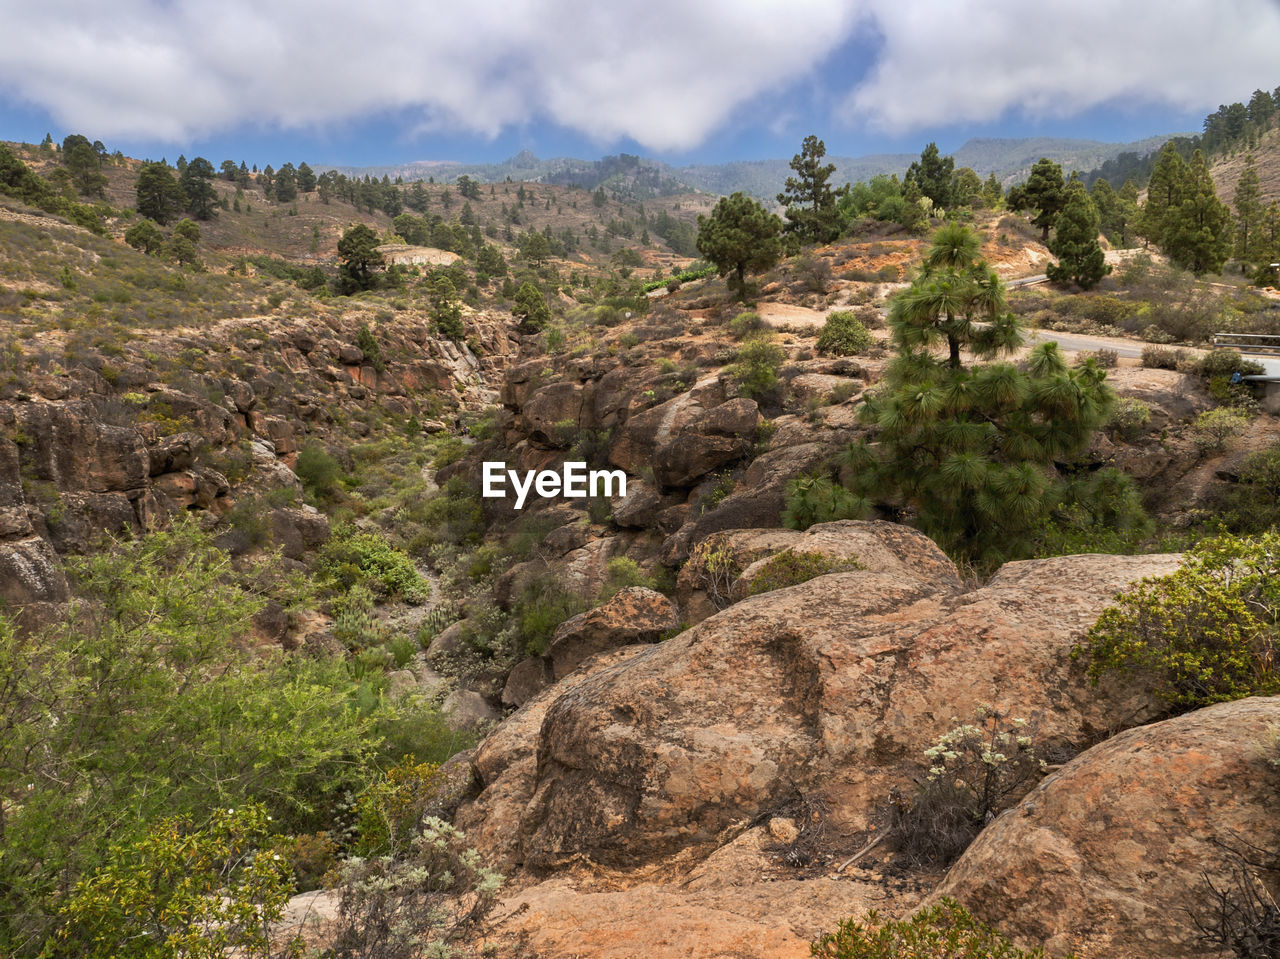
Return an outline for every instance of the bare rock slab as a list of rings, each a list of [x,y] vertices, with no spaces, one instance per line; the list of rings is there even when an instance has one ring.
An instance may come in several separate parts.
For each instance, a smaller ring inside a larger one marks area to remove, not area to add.
[[[1047,945],[1050,953],[1114,959],[1191,959],[1216,953],[1198,939],[1191,915],[1207,906],[1208,880],[1220,888],[1232,888],[1231,862],[1223,847],[1257,846],[1254,856],[1273,863],[1280,854],[1280,772],[1268,760],[1276,755],[1275,730],[1280,724],[1280,696],[1220,704],[1159,723],[1127,731],[1077,757],[988,827],[955,865],[936,894],[954,896],[982,918],[1018,938]]]

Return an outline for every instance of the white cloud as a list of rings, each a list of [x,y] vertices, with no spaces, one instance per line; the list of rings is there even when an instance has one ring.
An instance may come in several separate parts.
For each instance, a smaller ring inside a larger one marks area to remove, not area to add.
[[[502,130],[552,121],[609,145],[626,136],[656,151],[689,149],[706,141],[751,103],[776,103],[773,113],[750,118],[762,131],[811,121],[835,92],[835,119],[901,134],[948,124],[994,121],[1014,110],[1036,117],[1068,116],[1104,103],[1162,103],[1188,110],[1209,109],[1279,82],[1280,5],[1272,0],[1132,0],[1124,4],[1097,0],[820,0],[493,0],[409,5],[400,0],[219,0],[120,0],[104,5],[72,0],[0,0],[0,94],[45,108],[61,126],[100,138],[183,142],[248,125],[290,129],[332,129],[380,113],[406,116],[409,129],[497,135]],[[852,90],[828,91],[845,43],[866,25],[883,40],[872,66]]]
[[[294,128],[318,127],[405,107],[420,114],[424,128],[463,130],[491,136],[512,125],[551,120],[605,143],[627,136],[659,151],[697,146],[743,102],[804,75],[837,47],[850,28],[854,12],[839,0],[710,0],[692,4],[671,0],[479,0],[418,6],[385,0],[359,3],[227,0],[220,2],[121,0],[108,5],[56,0],[39,4],[0,0],[0,21],[6,24],[0,59],[0,89],[48,110],[63,125],[99,136],[181,141],[248,123]]]
[[[844,120],[896,133],[953,123],[994,121],[1013,109],[1035,118],[1067,117],[1097,106],[1128,102],[1138,105],[1156,103],[1187,110],[1212,110],[1220,103],[1246,99],[1254,88],[1272,89],[1280,80],[1280,5],[1270,0],[1130,0],[1122,5],[1106,0],[1049,0],[1034,5],[1017,0],[948,0],[941,2],[866,0],[886,43],[874,68],[846,100],[841,112]]]

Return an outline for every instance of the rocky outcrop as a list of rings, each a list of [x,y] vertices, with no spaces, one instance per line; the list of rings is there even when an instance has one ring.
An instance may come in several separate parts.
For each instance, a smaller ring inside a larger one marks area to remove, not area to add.
[[[1280,771],[1268,761],[1277,755],[1275,735],[1280,723],[1280,698],[1262,698],[1217,705],[1167,721],[1128,731],[1081,754],[990,825],[955,865],[936,894],[956,897],[982,918],[1029,942],[1046,943],[1051,954],[1114,959],[1190,959],[1216,953],[1199,938],[1193,917],[1206,915],[1211,899],[1209,884],[1228,891],[1238,888],[1229,849],[1246,850],[1255,861],[1280,862],[1280,824],[1275,816],[1280,788]]]
[[[1175,569],[1177,556],[1109,557],[1083,556],[1009,564],[983,588],[966,592],[948,559],[921,533],[889,523],[837,523],[864,566],[744,600],[684,633],[578,680],[572,689],[553,688],[534,701],[546,715],[535,731],[529,713],[516,728],[499,730],[507,754],[514,736],[533,761],[478,767],[486,789],[465,814],[483,835],[501,834],[504,855],[535,869],[549,869],[574,860],[631,868],[687,850],[711,850],[738,824],[799,793],[819,795],[832,806],[832,822],[845,831],[865,830],[893,785],[905,784],[917,772],[923,749],[984,703],[1035,719],[1044,736],[1060,745],[1082,744],[1106,730],[1154,716],[1159,704],[1140,690],[1089,686],[1070,648],[1119,588],[1137,578]]]
[[[666,596],[644,587],[627,587],[600,606],[566,620],[555,631],[545,655],[521,661],[509,674],[503,692],[502,700],[508,706],[520,706],[542,690],[569,675],[584,662],[603,652],[638,643],[655,643],[662,634],[678,625],[675,607]]]

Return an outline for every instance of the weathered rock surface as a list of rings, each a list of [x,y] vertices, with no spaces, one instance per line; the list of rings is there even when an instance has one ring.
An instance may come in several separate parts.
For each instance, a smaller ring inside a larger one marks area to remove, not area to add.
[[[480,757],[512,753],[518,737],[528,762],[476,763],[487,789],[464,813],[481,842],[500,834],[503,856],[538,870],[575,860],[633,869],[687,849],[709,851],[733,823],[748,819],[798,793],[816,793],[831,804],[835,827],[849,831],[865,829],[892,786],[909,781],[926,747],[985,702],[1036,720],[1045,737],[1063,743],[1082,743],[1106,729],[1152,717],[1159,706],[1139,690],[1089,686],[1069,649],[1117,590],[1134,579],[1175,569],[1177,556],[1108,557],[1082,556],[1009,564],[983,588],[966,593],[948,559],[922,534],[890,523],[835,523],[858,542],[865,569],[839,573],[745,600],[684,633],[580,679],[570,688],[554,687],[528,706],[547,712],[533,740],[533,712],[497,733],[503,746],[481,745]]]
[[[678,625],[675,607],[668,598],[653,590],[643,587],[629,587],[620,591],[605,604],[571,618],[557,627],[546,653],[555,680],[562,679],[590,657],[602,652],[635,643],[652,643],[658,640],[662,632]]]
[[[588,663],[551,689],[544,690],[501,723],[475,750],[474,768],[484,788],[484,802],[464,805],[459,809],[456,822],[500,870],[508,871],[518,861],[522,826],[526,819],[525,808],[532,797],[537,775],[539,733],[548,707],[558,696],[572,692],[584,680],[598,672],[616,668],[642,651],[644,647],[630,646],[604,654]]]
[[[1273,696],[1217,705],[1157,724],[1129,730],[1077,757],[988,827],[952,869],[936,895],[951,895],[1011,935],[1047,944],[1052,955],[1073,951],[1081,957],[1189,959],[1213,953],[1198,937],[1191,916],[1207,906],[1208,879],[1220,888],[1232,888],[1231,862],[1223,847],[1258,846],[1257,859],[1280,858],[1279,771],[1267,761],[1275,754],[1274,731],[1280,723],[1280,699]]]

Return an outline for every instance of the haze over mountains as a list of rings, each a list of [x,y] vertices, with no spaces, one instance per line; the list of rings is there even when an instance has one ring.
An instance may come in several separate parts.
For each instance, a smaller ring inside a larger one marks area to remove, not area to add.
[[[625,153],[596,160],[562,157],[542,159],[527,149],[500,163],[470,163],[459,161],[417,161],[401,164],[360,167],[324,166],[351,176],[403,177],[407,181],[432,177],[445,182],[464,175],[487,182],[534,181],[593,188],[622,176],[640,197],[683,192],[690,188],[714,194],[729,194],[740,191],[771,202],[791,173],[789,158],[735,161],[718,164],[675,165]],[[1061,164],[1065,170],[1089,171],[1126,151],[1146,155],[1181,133],[1172,133],[1125,143],[1109,143],[1096,140],[1048,137],[1010,138],[971,138],[953,154],[957,168],[969,166],[983,178],[992,173],[1006,186],[1024,179],[1035,161],[1044,156]],[[837,167],[833,183],[865,181],[879,174],[902,174],[919,154],[887,153],[855,157],[828,156]]]

